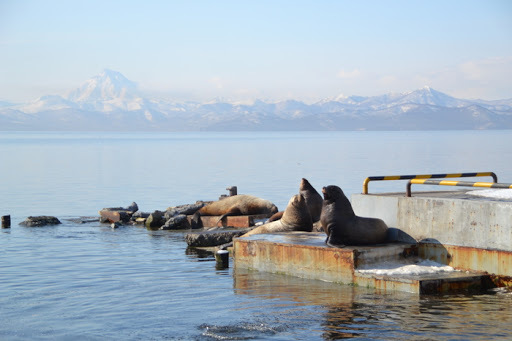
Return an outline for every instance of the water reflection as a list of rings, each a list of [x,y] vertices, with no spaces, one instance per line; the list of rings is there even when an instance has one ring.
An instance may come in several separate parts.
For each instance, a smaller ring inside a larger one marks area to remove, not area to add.
[[[258,301],[260,306],[266,313],[266,318],[279,320],[300,335],[300,329],[309,328],[305,334],[317,333],[318,337],[327,340],[363,337],[370,339],[393,339],[414,340],[437,339],[472,339],[476,338],[499,339],[512,336],[512,313],[509,309],[512,305],[512,294],[501,292],[491,292],[481,295],[419,296],[415,294],[399,292],[384,292],[363,288],[253,271],[237,268],[233,272],[235,294],[248,296]],[[239,309],[256,309],[251,303]]]
[[[185,250],[185,254],[190,258],[195,259],[198,261],[211,261],[215,260],[214,256],[212,251],[199,248],[191,247],[187,247]]]

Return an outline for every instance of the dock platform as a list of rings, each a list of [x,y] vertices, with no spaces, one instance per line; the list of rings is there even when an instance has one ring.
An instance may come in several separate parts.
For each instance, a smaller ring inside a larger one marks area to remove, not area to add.
[[[373,246],[353,246],[341,248],[332,248],[325,245],[325,233],[290,232],[288,233],[264,234],[235,239],[233,252],[236,267],[326,281],[349,285],[354,285],[386,290],[396,290],[422,294],[443,293],[469,289],[481,290],[492,286],[489,275],[481,272],[456,271],[413,275],[391,275],[368,274],[359,270],[363,268],[367,270],[371,268],[373,264],[377,265],[387,261],[404,262],[404,264],[418,257],[418,249],[416,244],[404,243],[392,243]]]

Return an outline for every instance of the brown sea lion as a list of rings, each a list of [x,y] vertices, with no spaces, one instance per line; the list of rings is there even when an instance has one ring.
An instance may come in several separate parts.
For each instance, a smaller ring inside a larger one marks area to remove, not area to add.
[[[305,199],[301,194],[297,194],[290,199],[281,219],[271,222],[265,224],[257,227],[240,237],[244,237],[257,234],[278,232],[299,231],[311,232],[313,224],[312,223],[311,216],[307,207]]]
[[[323,202],[323,198],[322,197],[309,182],[306,178],[302,178],[299,189],[299,193],[305,198],[306,202],[308,208],[313,222],[319,221],[321,214]]]
[[[320,220],[320,215],[321,213],[323,200],[321,195],[317,192],[307,179],[302,178],[299,188],[299,193],[303,195],[304,199],[306,200],[306,204],[309,210],[313,223],[314,223]],[[270,217],[268,221],[269,222],[275,221],[281,219],[284,211],[279,211]]]
[[[360,217],[355,215],[351,203],[338,186],[331,185],[322,188],[324,198],[320,222],[324,230],[327,235],[326,244],[332,247],[342,247],[346,245],[372,245],[386,242],[387,238],[387,225],[381,219]]]
[[[279,211],[277,207],[270,201],[250,195],[233,195],[211,203],[201,208],[198,212],[200,215],[207,216],[220,216],[218,223],[226,216],[240,215],[273,214]]]
[[[279,232],[300,231],[311,232],[313,226],[310,214],[303,196],[299,194],[297,194],[290,199],[281,219],[261,225],[255,228],[240,237],[244,237],[256,234],[272,233]],[[232,246],[234,242],[230,242],[216,247],[219,249],[225,249]]]

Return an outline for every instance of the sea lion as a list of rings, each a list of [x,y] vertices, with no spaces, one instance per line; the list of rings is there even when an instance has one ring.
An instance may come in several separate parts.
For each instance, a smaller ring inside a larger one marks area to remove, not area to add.
[[[333,247],[342,247],[346,245],[372,245],[386,242],[388,226],[381,219],[361,217],[355,215],[351,203],[338,186],[331,185],[322,188],[324,198],[320,221],[325,233],[327,234],[326,245]]]
[[[278,211],[278,212],[274,214],[269,218],[267,222],[271,222],[276,221],[282,218],[282,217],[284,213],[284,211]]]
[[[221,221],[225,216],[240,215],[273,214],[279,211],[277,207],[270,201],[250,195],[233,195],[211,203],[199,209],[198,214],[205,216],[221,216],[217,223]]]
[[[311,232],[313,227],[311,217],[304,198],[301,194],[297,194],[290,199],[281,219],[261,225],[239,237],[245,237],[256,234],[272,233],[279,232],[300,231]],[[232,242],[217,246],[218,249],[225,249],[232,246],[234,242]]]
[[[302,178],[299,188],[299,192],[304,198],[312,219],[313,223],[314,223],[320,220],[320,215],[321,213],[323,200],[321,195],[317,192],[307,179]],[[268,221],[269,222],[275,221],[281,219],[284,211],[279,211],[270,217]]]
[[[305,200],[313,222],[319,221],[321,214],[323,202],[323,198],[322,197],[309,182],[306,178],[302,178],[299,189],[299,193],[303,196]]]
[[[283,214],[281,219],[261,225],[241,236],[244,237],[256,234],[279,232],[298,231],[311,232],[313,226],[311,217],[304,197],[300,194],[292,196]]]

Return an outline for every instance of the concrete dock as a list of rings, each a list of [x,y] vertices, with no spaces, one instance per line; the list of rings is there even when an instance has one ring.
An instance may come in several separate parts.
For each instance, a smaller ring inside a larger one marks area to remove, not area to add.
[[[389,243],[375,246],[349,246],[342,248],[330,248],[325,245],[326,234],[300,232],[254,235],[249,237],[235,239],[233,251],[235,267],[285,274],[299,277],[374,288],[384,290],[397,290],[421,294],[442,293],[464,290],[483,290],[495,286],[512,286],[512,202],[465,199],[463,191],[449,194],[436,192],[407,198],[403,194],[353,195],[351,199],[355,213],[359,216],[381,218],[390,226]],[[388,261],[409,263],[423,260],[430,260],[452,267],[457,271],[421,274],[382,275],[363,271]]]
[[[418,243],[419,257],[433,260],[462,270],[487,272],[503,283],[512,283],[512,201],[493,200],[467,195],[467,191],[455,191],[449,192],[438,191],[414,193],[414,197],[406,197],[401,193],[370,195],[357,194],[351,197],[352,205],[357,215],[382,218],[391,229],[390,239],[397,241]]]

